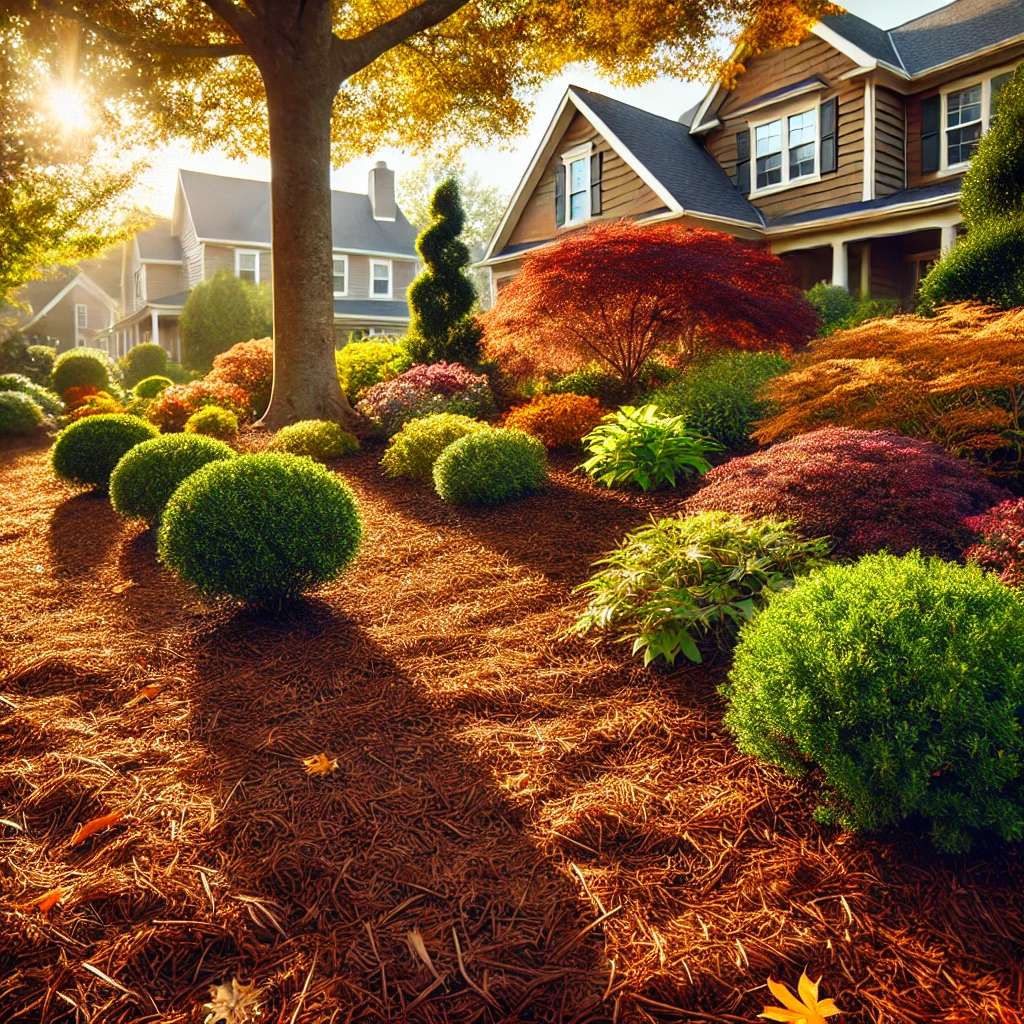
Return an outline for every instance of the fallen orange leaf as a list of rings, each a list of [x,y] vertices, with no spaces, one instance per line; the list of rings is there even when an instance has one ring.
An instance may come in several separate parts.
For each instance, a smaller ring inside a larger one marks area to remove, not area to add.
[[[116,595],[122,594],[131,588],[137,586],[137,583],[133,580],[128,580],[112,587],[112,592]]]
[[[759,1017],[769,1020],[789,1024],[827,1024],[825,1018],[837,1015],[841,1012],[836,1006],[832,999],[817,1000],[819,980],[813,983],[804,972],[801,976],[798,987],[799,999],[791,993],[783,983],[768,979],[767,984],[772,994],[783,1003],[784,1007],[766,1006]]]
[[[33,902],[44,916],[63,898],[63,890],[60,888],[55,888]]]
[[[72,847],[79,845],[91,836],[107,828],[117,824],[124,818],[124,812],[118,811],[104,816],[98,817],[78,827],[69,843]]]
[[[322,752],[316,755],[303,759],[303,764],[308,775],[325,775],[335,770],[338,764],[337,759],[329,759],[326,754]]]
[[[143,699],[151,700],[163,690],[166,684],[161,683],[147,684],[137,692],[134,697],[127,702],[125,706],[129,707],[141,702]]]

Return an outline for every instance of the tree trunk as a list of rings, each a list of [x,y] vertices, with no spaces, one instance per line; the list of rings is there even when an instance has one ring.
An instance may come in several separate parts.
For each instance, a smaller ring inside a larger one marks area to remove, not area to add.
[[[274,349],[274,378],[270,404],[260,424],[274,428],[305,419],[333,420],[353,429],[360,422],[339,386],[335,361],[330,163],[330,136],[332,105],[336,90],[330,78],[330,4],[325,5],[329,15],[325,26],[310,26],[298,39],[257,61],[265,84],[268,103],[271,174]]]

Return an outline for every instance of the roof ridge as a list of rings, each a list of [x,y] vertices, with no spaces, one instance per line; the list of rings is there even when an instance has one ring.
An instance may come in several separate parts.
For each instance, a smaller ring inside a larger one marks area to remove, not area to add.
[[[180,167],[178,169],[179,174],[185,174],[198,175],[209,178],[215,178],[227,181],[237,181],[270,186],[271,182],[269,179],[255,179],[192,169]],[[357,192],[332,187],[330,192],[340,194],[368,198],[368,194],[364,192]]]

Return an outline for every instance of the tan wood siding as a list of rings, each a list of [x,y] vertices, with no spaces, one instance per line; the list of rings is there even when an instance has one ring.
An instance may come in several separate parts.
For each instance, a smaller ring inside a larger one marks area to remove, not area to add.
[[[610,146],[582,114],[577,113],[570,123],[510,235],[507,244],[514,245],[548,240],[572,228],[557,228],[555,222],[554,197],[555,170],[561,159],[561,153],[578,145],[593,142],[595,152],[603,152],[602,191],[602,219],[615,219],[647,213],[665,207],[664,202]]]
[[[369,293],[369,257],[351,254],[348,257],[348,272],[347,293],[348,297],[367,297]]]
[[[259,254],[259,277],[261,283],[266,283],[272,281],[272,256],[270,250],[262,250]]]
[[[392,264],[393,296],[396,299],[404,298],[408,289],[416,275],[415,271],[416,265],[415,261],[394,260]]]
[[[183,220],[180,238],[182,247],[185,289],[190,290],[196,286],[204,277],[203,247],[198,238],[190,215],[186,215]]]
[[[181,266],[175,265],[148,263],[146,269],[147,301],[151,302],[159,299],[177,294],[185,290],[183,279],[183,271]]]
[[[204,272],[203,279],[208,280],[221,270],[227,269],[234,274],[234,248],[205,244]]]
[[[906,119],[905,101],[903,97],[880,86],[876,91],[875,122],[875,188],[877,197],[887,195],[906,187],[906,160],[905,153]]]

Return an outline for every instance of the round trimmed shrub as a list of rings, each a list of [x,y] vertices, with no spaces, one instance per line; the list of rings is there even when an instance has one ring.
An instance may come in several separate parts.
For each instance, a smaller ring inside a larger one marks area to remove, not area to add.
[[[132,389],[133,396],[138,399],[154,399],[164,390],[172,385],[173,381],[169,377],[160,375],[153,375],[140,380]]]
[[[34,433],[42,424],[44,420],[43,410],[27,395],[19,391],[0,391],[0,435],[26,435]]]
[[[431,481],[435,461],[449,445],[463,436],[490,429],[487,425],[470,417],[452,413],[439,413],[408,421],[397,434],[393,436],[381,460],[381,465],[386,475],[393,477],[408,477],[419,480]]]
[[[239,428],[238,417],[232,412],[217,406],[210,405],[202,408],[190,416],[184,425],[184,431],[188,433],[207,436],[224,440],[235,438]]]
[[[584,437],[600,424],[606,413],[596,398],[571,393],[536,395],[529,403],[513,408],[505,418],[504,425],[508,428],[520,429],[542,441],[547,448],[578,447]]]
[[[272,451],[279,451],[321,460],[349,455],[359,450],[359,442],[355,436],[343,430],[338,424],[331,421],[315,420],[306,420],[281,428],[267,448]]]
[[[445,448],[434,464],[433,477],[436,491],[443,500],[462,505],[489,505],[520,498],[541,490],[547,481],[546,451],[542,442],[520,430],[491,428],[465,435]]]
[[[168,359],[166,351],[158,344],[154,342],[147,342],[135,346],[128,351],[121,361],[123,380],[124,386],[130,388],[142,380],[152,376],[165,374]]]
[[[155,427],[136,417],[122,413],[87,416],[71,424],[58,435],[51,454],[53,468],[57,476],[69,482],[101,488],[108,487],[111,473],[125,454],[137,445],[159,435]]]
[[[362,526],[357,504],[349,486],[336,475],[308,459],[284,453],[268,453],[212,462],[195,472],[174,492],[163,514],[157,545],[161,561],[206,596],[229,596],[254,604],[265,604],[297,595],[332,581],[349,565],[361,542]]]
[[[236,453],[226,444],[211,437],[186,434],[170,434],[145,441],[129,450],[117,464],[110,478],[109,488],[111,501],[115,511],[124,516],[154,522],[159,518],[170,498],[181,483],[199,469],[211,462],[236,458]]]
[[[34,382],[29,378],[21,374],[12,373],[0,375],[0,392],[19,392],[28,396],[47,415],[58,415],[62,412],[64,407],[60,397],[48,389]]]
[[[942,850],[962,852],[970,847],[974,830],[986,829],[1011,842],[1024,838],[1024,600],[990,573],[915,554],[904,557],[872,555],[851,566],[833,566],[797,581],[792,590],[769,599],[768,608],[743,627],[729,680],[721,689],[729,705],[724,724],[736,735],[741,750],[777,764],[795,776],[819,769],[828,793],[817,817],[859,829],[879,829],[922,818],[930,823],[934,843]]]
[[[66,351],[58,356],[54,364],[51,376],[52,389],[62,396],[71,387],[94,387],[99,391],[109,391],[116,380],[116,371],[114,365],[105,352],[87,347],[80,347]]]
[[[355,403],[360,393],[372,386],[399,375],[412,367],[412,359],[401,342],[393,340],[370,339],[350,342],[335,354],[340,386],[350,401]]]

